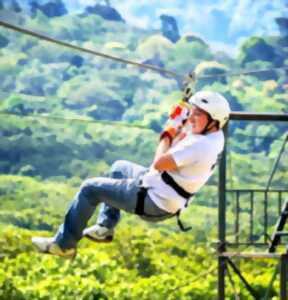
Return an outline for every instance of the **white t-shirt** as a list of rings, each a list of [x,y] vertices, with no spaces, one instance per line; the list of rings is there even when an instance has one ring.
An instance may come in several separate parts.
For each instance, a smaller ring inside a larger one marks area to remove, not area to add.
[[[207,181],[212,174],[215,165],[224,147],[224,135],[222,130],[205,135],[193,134],[189,134],[183,139],[176,143],[173,143],[167,153],[171,154],[177,166],[177,169],[167,172],[173,177],[174,181],[186,191],[190,193],[196,193]],[[180,209],[184,208],[187,200],[179,195],[172,187],[168,185],[162,180],[160,172],[151,167],[149,171],[143,176],[143,186],[148,188],[148,193],[150,197],[158,207],[168,212],[175,213]]]

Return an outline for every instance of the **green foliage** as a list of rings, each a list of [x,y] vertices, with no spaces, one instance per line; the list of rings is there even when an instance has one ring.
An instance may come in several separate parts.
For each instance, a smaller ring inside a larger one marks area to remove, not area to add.
[[[212,78],[203,79],[197,82],[197,90],[201,90],[204,86],[214,85],[212,84],[217,81],[223,84],[227,84],[227,80],[225,76],[222,76],[218,77],[218,75],[221,75],[227,73],[227,68],[225,65],[221,64],[216,61],[206,61],[197,65],[195,69],[195,72],[199,77],[204,76],[212,76]]]
[[[172,42],[171,42],[166,38],[161,35],[153,35],[142,42],[137,49],[137,51],[142,59],[147,59],[156,57],[160,57],[165,60],[166,60],[168,55],[172,51],[174,46]]]
[[[162,232],[156,229],[139,226],[134,227],[130,225],[119,228],[116,236],[115,243],[108,245],[94,244],[83,240],[80,244],[76,259],[72,262],[48,255],[40,255],[33,250],[30,241],[31,236],[39,233],[11,227],[4,229],[0,241],[2,252],[2,257],[0,263],[0,299],[113,299],[118,300],[135,299],[176,299],[216,299],[216,258],[208,247],[196,245],[192,235]],[[251,270],[246,262],[241,265],[245,277],[249,280],[260,295],[264,295],[265,289],[269,282],[273,264],[267,261],[259,263]],[[250,299],[248,292],[241,285],[238,278],[234,278],[236,285],[240,285],[241,297]],[[227,297],[232,297],[233,293],[229,285],[227,291]],[[271,291],[275,296],[275,289]],[[209,276],[208,271],[213,271]]]
[[[168,57],[167,66],[168,67],[175,70],[180,71],[185,74],[191,71],[195,66],[197,62],[204,60],[210,60],[214,57],[208,45],[202,42],[194,40],[190,42],[190,41],[185,38],[181,38],[175,45],[173,51]]]

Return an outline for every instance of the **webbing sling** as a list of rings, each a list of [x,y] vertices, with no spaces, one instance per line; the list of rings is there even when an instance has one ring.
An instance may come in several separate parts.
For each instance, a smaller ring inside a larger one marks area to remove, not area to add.
[[[168,173],[164,171],[161,175],[162,180],[168,185],[172,187],[179,195],[186,199],[186,202],[185,207],[186,205],[187,207],[189,198],[191,198],[194,194],[186,192],[182,187],[178,185],[175,181]],[[144,210],[145,196],[146,198],[147,192],[147,188],[141,187],[140,188],[137,195],[137,201],[135,211],[136,214],[142,216],[140,215],[145,215]],[[179,209],[174,215],[177,219],[177,223],[180,229],[180,230],[185,232],[191,229],[191,227],[184,227],[183,223],[181,222],[180,217],[181,210]]]

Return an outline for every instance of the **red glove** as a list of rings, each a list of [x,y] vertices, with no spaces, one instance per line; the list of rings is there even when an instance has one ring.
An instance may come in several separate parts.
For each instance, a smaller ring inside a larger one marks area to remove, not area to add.
[[[189,106],[190,105],[185,102],[181,101],[178,105],[175,106],[169,116],[169,118],[166,123],[163,132],[161,133],[160,140],[168,136],[171,140],[172,141],[174,137],[178,134],[180,130],[187,120],[190,112]]]

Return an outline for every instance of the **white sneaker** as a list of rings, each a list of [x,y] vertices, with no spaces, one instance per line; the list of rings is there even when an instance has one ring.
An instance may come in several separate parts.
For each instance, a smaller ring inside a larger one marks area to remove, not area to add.
[[[76,248],[64,249],[66,250],[63,249],[56,243],[54,238],[38,237],[32,237],[32,243],[41,253],[45,253],[63,257],[65,258],[74,259],[76,255]]]
[[[98,242],[104,242],[102,243],[112,242],[113,238],[114,231],[113,229],[109,229],[106,227],[105,227],[98,224],[95,225],[85,229],[83,232],[83,236],[88,238],[93,241]]]

